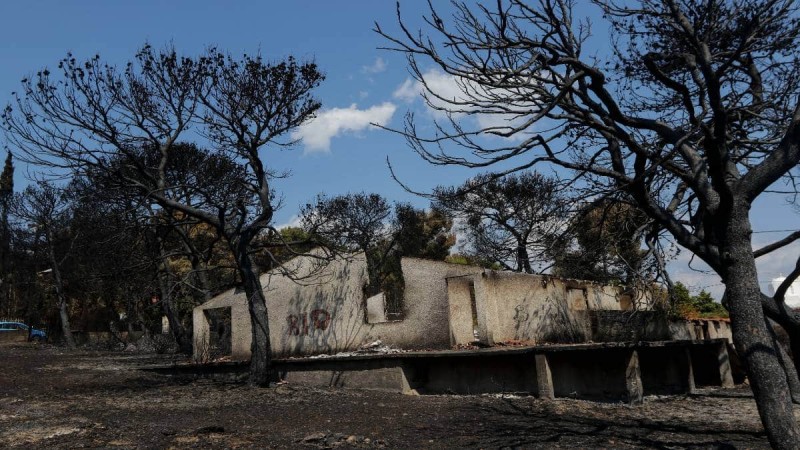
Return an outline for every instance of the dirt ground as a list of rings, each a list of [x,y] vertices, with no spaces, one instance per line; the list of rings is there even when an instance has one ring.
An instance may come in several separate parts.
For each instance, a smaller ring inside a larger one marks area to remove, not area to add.
[[[27,344],[1,344],[0,351],[0,447],[19,448],[483,448],[768,448],[750,392],[744,387],[727,390],[708,390],[692,396],[647,397],[642,407],[564,399],[551,402],[523,396],[411,396],[369,391],[310,388],[287,384],[272,388],[252,388],[244,385],[207,381],[188,381],[141,371],[137,367],[172,361],[170,356],[84,351],[70,352],[54,346]]]

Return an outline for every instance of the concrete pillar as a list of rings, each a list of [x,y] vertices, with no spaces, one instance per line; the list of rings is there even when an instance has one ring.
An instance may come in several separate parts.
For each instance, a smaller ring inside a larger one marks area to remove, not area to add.
[[[708,339],[716,339],[719,337],[718,332],[718,322],[716,321],[710,320],[706,322],[707,326],[708,334]]]
[[[631,404],[642,404],[643,400],[643,387],[641,379],[641,371],[638,353],[636,350],[632,350],[628,356],[625,373],[626,388],[628,396],[628,402]]]
[[[416,376],[416,370],[414,366],[407,363],[402,363],[397,368],[400,374],[401,392],[406,395],[419,395],[417,384],[413,382]]]
[[[733,387],[734,385],[729,355],[727,350],[727,346],[726,342],[717,343],[717,356],[719,367],[720,381],[722,387]]]
[[[536,354],[535,357],[536,371],[538,390],[538,398],[554,400],[554,389],[551,370],[546,354]]]
[[[688,389],[688,393],[694,393],[696,389],[695,381],[694,376],[694,371],[692,361],[691,352],[689,346],[684,349],[685,354],[686,362],[688,369],[688,384],[687,382]]]

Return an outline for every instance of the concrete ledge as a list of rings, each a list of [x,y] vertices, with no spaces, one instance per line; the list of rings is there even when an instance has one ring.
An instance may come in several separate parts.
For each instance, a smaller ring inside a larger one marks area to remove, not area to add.
[[[547,354],[559,352],[570,352],[590,350],[615,349],[638,349],[672,347],[703,347],[723,342],[726,339],[712,339],[710,340],[652,341],[630,342],[586,343],[576,344],[553,344],[513,347],[496,347],[471,350],[448,350],[414,351],[384,354],[371,354],[340,356],[333,355],[329,356],[317,357],[279,358],[273,360],[276,364],[289,365],[302,365],[322,361],[354,361],[378,359],[385,360],[399,359],[403,360],[419,358],[423,359],[438,358],[467,357],[479,358],[492,355],[533,354]]]

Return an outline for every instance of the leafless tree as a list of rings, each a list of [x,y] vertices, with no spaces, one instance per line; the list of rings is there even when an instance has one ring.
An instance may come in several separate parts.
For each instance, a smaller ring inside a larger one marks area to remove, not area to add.
[[[73,350],[76,346],[70,324],[67,296],[65,292],[62,268],[65,258],[70,255],[57,254],[58,240],[69,239],[68,232],[68,225],[71,212],[71,203],[64,191],[47,182],[42,182],[35,186],[30,186],[20,194],[15,195],[10,208],[13,216],[22,222],[22,226],[27,226],[36,229],[36,236],[42,236],[49,266],[42,274],[50,279],[58,308],[63,338],[67,346]]]
[[[251,258],[251,245],[263,230],[269,230],[277,203],[270,181],[281,174],[270,168],[264,156],[268,148],[291,146],[287,133],[312,117],[321,104],[311,94],[324,78],[314,63],[301,63],[290,57],[275,63],[265,62],[260,56],[246,56],[236,59],[214,48],[208,49],[199,57],[180,56],[173,47],[158,51],[146,44],[123,69],[104,63],[99,56],[81,62],[70,54],[58,64],[56,74],[45,68],[23,82],[23,89],[2,115],[9,140],[28,162],[81,174],[91,171],[105,173],[167,210],[186,214],[212,226],[224,240],[232,253],[248,302],[253,332],[250,383],[264,385],[273,375],[266,301],[259,278],[259,270]],[[232,182],[243,196],[219,198],[220,186],[210,190],[202,183],[185,186],[173,186],[167,170],[178,143],[203,140],[214,148],[205,157],[222,164],[232,162]]]
[[[759,288],[755,260],[800,238],[798,231],[766,247],[753,250],[749,214],[754,199],[771,192],[796,192],[795,177],[800,159],[800,67],[798,10],[792,0],[641,0],[637,2],[553,0],[498,0],[490,5],[455,2],[453,18],[442,17],[432,6],[423,32],[408,28],[398,9],[399,31],[391,33],[376,25],[376,31],[390,41],[390,49],[406,53],[412,73],[423,87],[426,103],[449,118],[436,123],[435,132],[426,135],[410,114],[403,132],[416,153],[433,164],[486,167],[502,162],[514,165],[507,173],[549,163],[575,173],[574,186],[595,194],[623,191],[660,227],[719,274],[725,284],[736,349],[742,354],[769,441],[776,448],[795,448],[800,441],[784,373],[765,320],[765,314],[785,325],[796,338],[798,320],[782,304],[787,287],[800,273],[800,262],[773,297],[764,296]],[[593,36],[590,20],[579,17],[578,6],[596,8],[613,31],[611,36]],[[436,91],[426,78],[431,69],[448,76],[461,93],[456,96]],[[589,38],[609,42],[609,50],[601,54],[585,51]]]

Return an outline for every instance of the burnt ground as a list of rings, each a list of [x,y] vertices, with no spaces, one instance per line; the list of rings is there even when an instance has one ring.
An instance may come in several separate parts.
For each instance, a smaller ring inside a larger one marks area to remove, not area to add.
[[[287,384],[271,388],[252,388],[244,385],[203,380],[188,381],[137,370],[140,366],[171,362],[170,356],[84,351],[70,352],[54,346],[27,344],[1,344],[0,355],[0,447],[23,448],[319,448],[503,448],[644,448],[768,448],[751,394],[746,386],[727,390],[708,390],[692,396],[647,397],[642,407],[564,399],[551,402],[519,396],[408,396],[370,391],[310,388]]]

